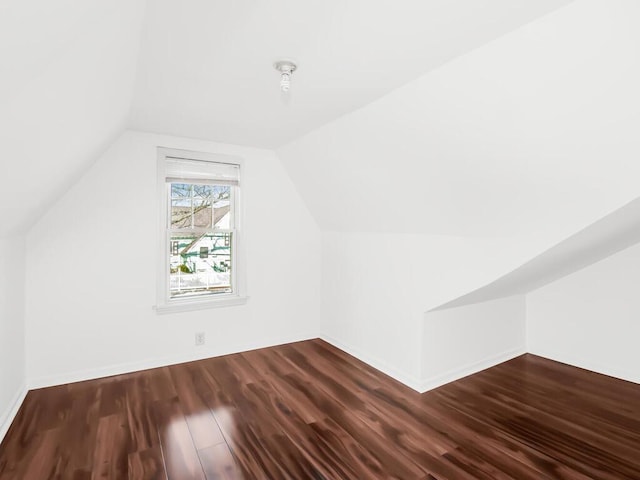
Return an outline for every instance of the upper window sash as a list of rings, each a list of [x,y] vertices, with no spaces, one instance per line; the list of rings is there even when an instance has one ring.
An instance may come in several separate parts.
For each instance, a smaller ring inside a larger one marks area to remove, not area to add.
[[[197,195],[194,188],[195,185],[202,185],[202,183],[190,184],[181,181],[180,185],[188,186],[188,190],[184,190],[182,195],[175,195],[173,183],[167,183],[166,189],[167,207],[166,230],[181,231],[197,230],[206,231],[235,230],[236,212],[236,201],[237,195],[235,186],[214,184],[224,188],[217,192],[218,197]],[[174,225],[174,213],[182,211],[183,221],[178,225]],[[216,191],[211,190],[211,195],[215,195]],[[226,217],[226,221],[222,224],[219,223]],[[199,213],[199,223],[195,220]],[[211,204],[205,205],[207,199]],[[225,192],[229,197],[224,197]]]

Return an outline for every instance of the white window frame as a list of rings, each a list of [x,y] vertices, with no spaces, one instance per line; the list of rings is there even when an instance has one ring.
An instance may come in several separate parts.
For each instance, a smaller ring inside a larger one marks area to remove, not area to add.
[[[169,248],[168,219],[169,191],[166,168],[167,158],[174,158],[237,165],[242,176],[244,161],[239,157],[210,153],[158,147],[157,172],[157,236],[158,240],[157,255],[157,296],[154,308],[157,313],[170,313],[246,304],[248,297],[246,291],[246,274],[245,261],[246,251],[243,238],[242,219],[241,184],[233,187],[232,198],[232,204],[235,229],[232,242],[232,292],[207,295],[197,295],[190,297],[171,298],[169,288]]]

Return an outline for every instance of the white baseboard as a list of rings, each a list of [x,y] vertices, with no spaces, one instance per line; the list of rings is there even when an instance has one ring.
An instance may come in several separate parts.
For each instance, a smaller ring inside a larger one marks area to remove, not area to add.
[[[586,370],[618,379],[638,384],[640,384],[640,372],[631,372],[626,369],[603,364],[582,358],[577,357],[572,355],[533,348],[528,350],[528,353],[554,361]]]
[[[390,365],[386,362],[366,353],[359,349],[353,347],[331,337],[327,335],[320,335],[321,339],[341,350],[351,355],[387,375],[400,382],[416,391],[421,392],[420,388],[421,382],[417,378]]]
[[[28,392],[26,385],[22,384],[18,389],[7,408],[0,417],[0,442],[2,442],[20,408]]]
[[[258,342],[253,342],[220,348],[213,348],[199,347],[194,351],[163,357],[148,359],[140,361],[111,365],[103,367],[66,372],[59,374],[28,378],[27,384],[30,389],[41,388],[89,380],[123,374],[171,365],[199,360],[257,349],[317,338],[318,334],[310,334],[268,339]]]
[[[391,366],[387,363],[360,350],[326,335],[321,335],[320,338],[355,357],[398,381],[418,392],[423,393],[456,380],[460,379],[521,355],[527,352],[524,345],[483,359],[442,373],[426,379],[419,380],[414,377]]]
[[[468,364],[422,380],[419,391],[422,393],[437,388],[446,384],[463,378],[499,364],[506,361],[527,353],[525,345],[502,352],[472,363]]]
[[[10,413],[5,414],[9,419],[7,429],[13,419],[28,390],[47,387],[123,374],[219,356],[316,338],[320,338],[351,355],[418,392],[422,393],[488,368],[526,353],[526,348],[522,346],[443,373],[426,379],[419,379],[397,368],[378,358],[350,345],[346,344],[327,335],[308,334],[291,337],[269,339],[258,342],[232,346],[224,349],[205,349],[159,358],[148,359],[142,361],[125,363],[90,369],[80,370],[53,375],[29,378],[26,386],[17,395]],[[6,430],[0,430],[3,436]],[[2,427],[6,427],[3,420]]]

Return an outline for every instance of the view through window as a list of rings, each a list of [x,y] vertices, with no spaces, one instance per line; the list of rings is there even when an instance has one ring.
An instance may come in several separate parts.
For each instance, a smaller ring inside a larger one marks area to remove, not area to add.
[[[169,292],[171,298],[194,296],[208,294],[233,293],[234,228],[233,189],[232,185],[226,185],[170,182],[168,186],[170,190],[169,235],[169,267],[170,273]]]

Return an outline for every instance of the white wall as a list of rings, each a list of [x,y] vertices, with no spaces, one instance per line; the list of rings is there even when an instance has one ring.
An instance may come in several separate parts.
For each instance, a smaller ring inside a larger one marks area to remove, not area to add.
[[[26,319],[28,345],[27,374],[31,387],[55,384],[318,336],[320,295],[320,233],[276,156],[268,151],[129,131],[116,141],[83,178],[52,206],[29,233],[27,240]],[[151,309],[155,302],[157,214],[156,176],[157,146],[236,155],[244,157],[243,182],[244,227],[246,232],[249,300],[247,305],[180,313],[158,315]],[[195,331],[206,332],[206,346],[194,347]]]
[[[322,301],[322,314],[321,333],[325,339],[417,390],[422,385],[422,327],[424,312],[489,281],[496,273],[509,268],[498,254],[508,247],[498,240],[429,235],[350,233],[324,232],[323,236]]]
[[[422,378],[421,391],[427,391],[525,353],[526,315],[524,294],[500,299],[437,311],[427,312],[424,317],[422,355]]]
[[[324,233],[323,246],[322,333],[354,354],[411,385],[421,381],[421,325],[424,312],[497,279],[638,196],[640,105],[640,33],[634,20],[640,15],[640,3],[630,0],[579,0],[442,66],[375,101],[281,147],[277,152],[307,205]],[[484,253],[482,237],[500,235],[503,248]],[[374,267],[379,257],[392,265]],[[447,235],[442,242],[434,240],[436,234]],[[476,256],[463,254],[475,250]]]
[[[24,319],[24,301],[25,259],[24,238],[0,239],[0,442],[4,436],[26,392],[25,379],[25,342]]]
[[[555,360],[613,376],[640,383],[640,350],[638,342],[640,335],[640,243],[537,290],[527,294],[527,335],[528,351]]]

